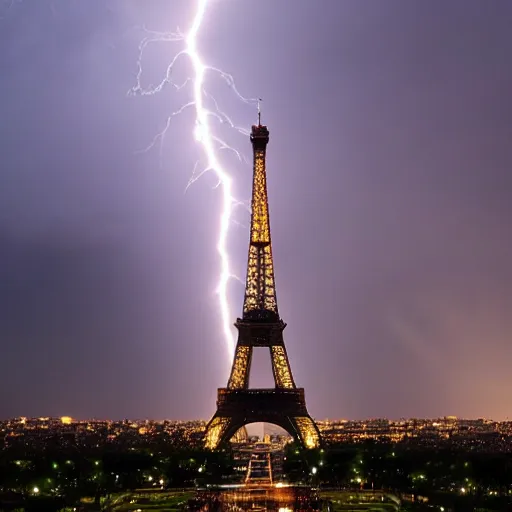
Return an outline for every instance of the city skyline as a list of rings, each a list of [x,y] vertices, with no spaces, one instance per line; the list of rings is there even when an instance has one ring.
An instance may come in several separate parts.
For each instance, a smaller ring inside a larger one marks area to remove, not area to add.
[[[24,420],[45,420],[60,421],[64,424],[72,423],[95,422],[108,422],[137,421],[152,423],[160,423],[164,422],[177,423],[189,423],[198,422],[202,423],[206,426],[210,418],[206,417],[175,418],[123,417],[73,417],[65,415],[61,416],[34,416],[20,415],[20,416],[0,418],[0,422]],[[481,417],[460,417],[449,414],[445,416],[425,417],[399,417],[395,418],[387,417],[362,417],[358,418],[338,417],[332,417],[312,418],[317,422],[321,424],[326,422],[341,423],[347,422],[350,423],[387,421],[391,423],[415,421],[426,422],[434,422],[440,420],[468,421],[475,422],[482,421],[499,424],[506,424],[512,422],[512,418],[506,418],[499,420],[493,418]],[[285,430],[269,422],[268,425],[281,431],[286,432]],[[267,424],[263,422],[261,423],[248,423],[249,426]]]
[[[403,2],[326,1],[320,13],[313,2],[299,1],[293,11],[268,0],[258,4],[262,35],[248,36],[245,26],[252,3],[220,0],[209,6],[207,26],[199,44],[208,61],[232,74],[242,95],[263,98],[263,120],[273,132],[268,150],[269,195],[278,302],[286,328],[286,345],[298,386],[304,387],[312,417],[487,417],[500,420],[510,416],[507,395],[512,386],[510,371],[512,321],[507,318],[512,302],[512,243],[509,236],[512,153],[509,146],[511,101],[509,94],[512,6],[465,0],[404,6]],[[86,2],[18,2],[2,14],[0,60],[8,71],[0,78],[1,148],[4,160],[0,174],[0,253],[4,262],[0,271],[0,338],[4,355],[0,370],[0,409],[8,416],[208,418],[214,411],[216,388],[224,385],[229,369],[215,289],[219,266],[215,246],[220,194],[211,175],[186,188],[199,154],[190,115],[174,122],[163,145],[141,154],[188,94],[170,89],[155,97],[126,97],[134,83],[143,25],[163,32],[189,26],[193,13],[186,2],[153,1],[153,9],[145,9],[142,2],[114,0],[107,5],[86,6]],[[255,105],[241,103],[221,79],[212,83],[212,92],[237,125],[249,129],[256,116]],[[228,243],[235,271],[243,279],[247,260],[248,214],[240,207]],[[161,80],[174,46],[156,46],[143,65],[148,85]],[[226,152],[238,198],[250,199],[251,168]],[[229,293],[233,323],[243,307],[243,285],[233,281]],[[255,388],[271,380],[270,360],[255,356]],[[221,132],[234,147],[250,158],[249,137],[228,129]]]

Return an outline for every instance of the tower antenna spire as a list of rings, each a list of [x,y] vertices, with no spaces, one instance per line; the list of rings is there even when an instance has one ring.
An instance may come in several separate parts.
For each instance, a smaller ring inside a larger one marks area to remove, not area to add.
[[[262,99],[260,98],[258,98],[257,106],[258,112],[258,126],[261,126],[261,103]]]

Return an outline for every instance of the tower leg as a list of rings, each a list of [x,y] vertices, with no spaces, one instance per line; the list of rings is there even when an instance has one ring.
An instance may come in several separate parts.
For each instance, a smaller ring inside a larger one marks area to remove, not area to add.
[[[216,449],[219,445],[225,438],[230,426],[232,422],[231,418],[227,417],[223,417],[215,415],[208,424],[206,429],[205,436],[205,445],[207,449]]]
[[[286,351],[284,345],[275,345],[270,347],[272,367],[276,387],[280,388],[291,389],[295,388],[295,385]]]
[[[317,448],[320,444],[320,434],[318,428],[312,419],[308,416],[301,416],[290,419],[294,425],[299,434],[303,445],[307,448]]]
[[[286,416],[271,418],[269,417],[255,418],[221,416],[215,415],[209,423],[206,429],[205,436],[205,446],[209,449],[216,449],[222,444],[228,442],[239,429],[250,423],[261,422],[261,421],[277,425],[286,430],[295,440],[295,441],[309,449],[320,446],[320,435],[315,423],[309,416]]]
[[[237,345],[231,372],[228,384],[228,389],[240,389],[247,388],[249,384],[249,378],[252,355],[252,347],[244,345]]]

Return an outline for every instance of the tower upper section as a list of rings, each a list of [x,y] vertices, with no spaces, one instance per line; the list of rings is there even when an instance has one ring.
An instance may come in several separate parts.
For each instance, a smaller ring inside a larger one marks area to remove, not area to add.
[[[275,288],[274,269],[272,255],[266,175],[266,148],[269,141],[269,129],[260,123],[257,125],[253,125],[250,137],[253,148],[253,183],[251,209],[251,222],[249,252],[246,285],[243,314],[244,319],[275,321],[279,320]]]
[[[269,141],[269,132],[266,126],[260,126],[253,125],[250,137],[253,148],[253,184],[251,210],[251,244],[270,244],[270,231],[266,175],[266,147]]]

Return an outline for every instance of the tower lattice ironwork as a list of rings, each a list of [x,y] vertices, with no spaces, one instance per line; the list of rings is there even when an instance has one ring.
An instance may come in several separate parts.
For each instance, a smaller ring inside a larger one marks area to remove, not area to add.
[[[266,176],[266,148],[269,141],[269,132],[266,126],[261,125],[261,118],[258,114],[258,125],[253,125],[250,137],[253,148],[253,182],[250,238],[246,284],[242,318],[238,318],[235,325],[238,330],[238,338],[231,373],[226,387],[218,390],[217,410],[207,427],[205,438],[206,446],[212,449],[229,440],[241,427],[253,422],[266,422],[278,425],[285,429],[300,443],[309,449],[320,444],[319,430],[307,411],[303,388],[297,388],[293,378],[283,338],[283,331],[286,325],[279,316],[277,303],[271,241]],[[249,389],[249,382],[251,362],[254,347],[269,347],[275,387],[271,389]]]

